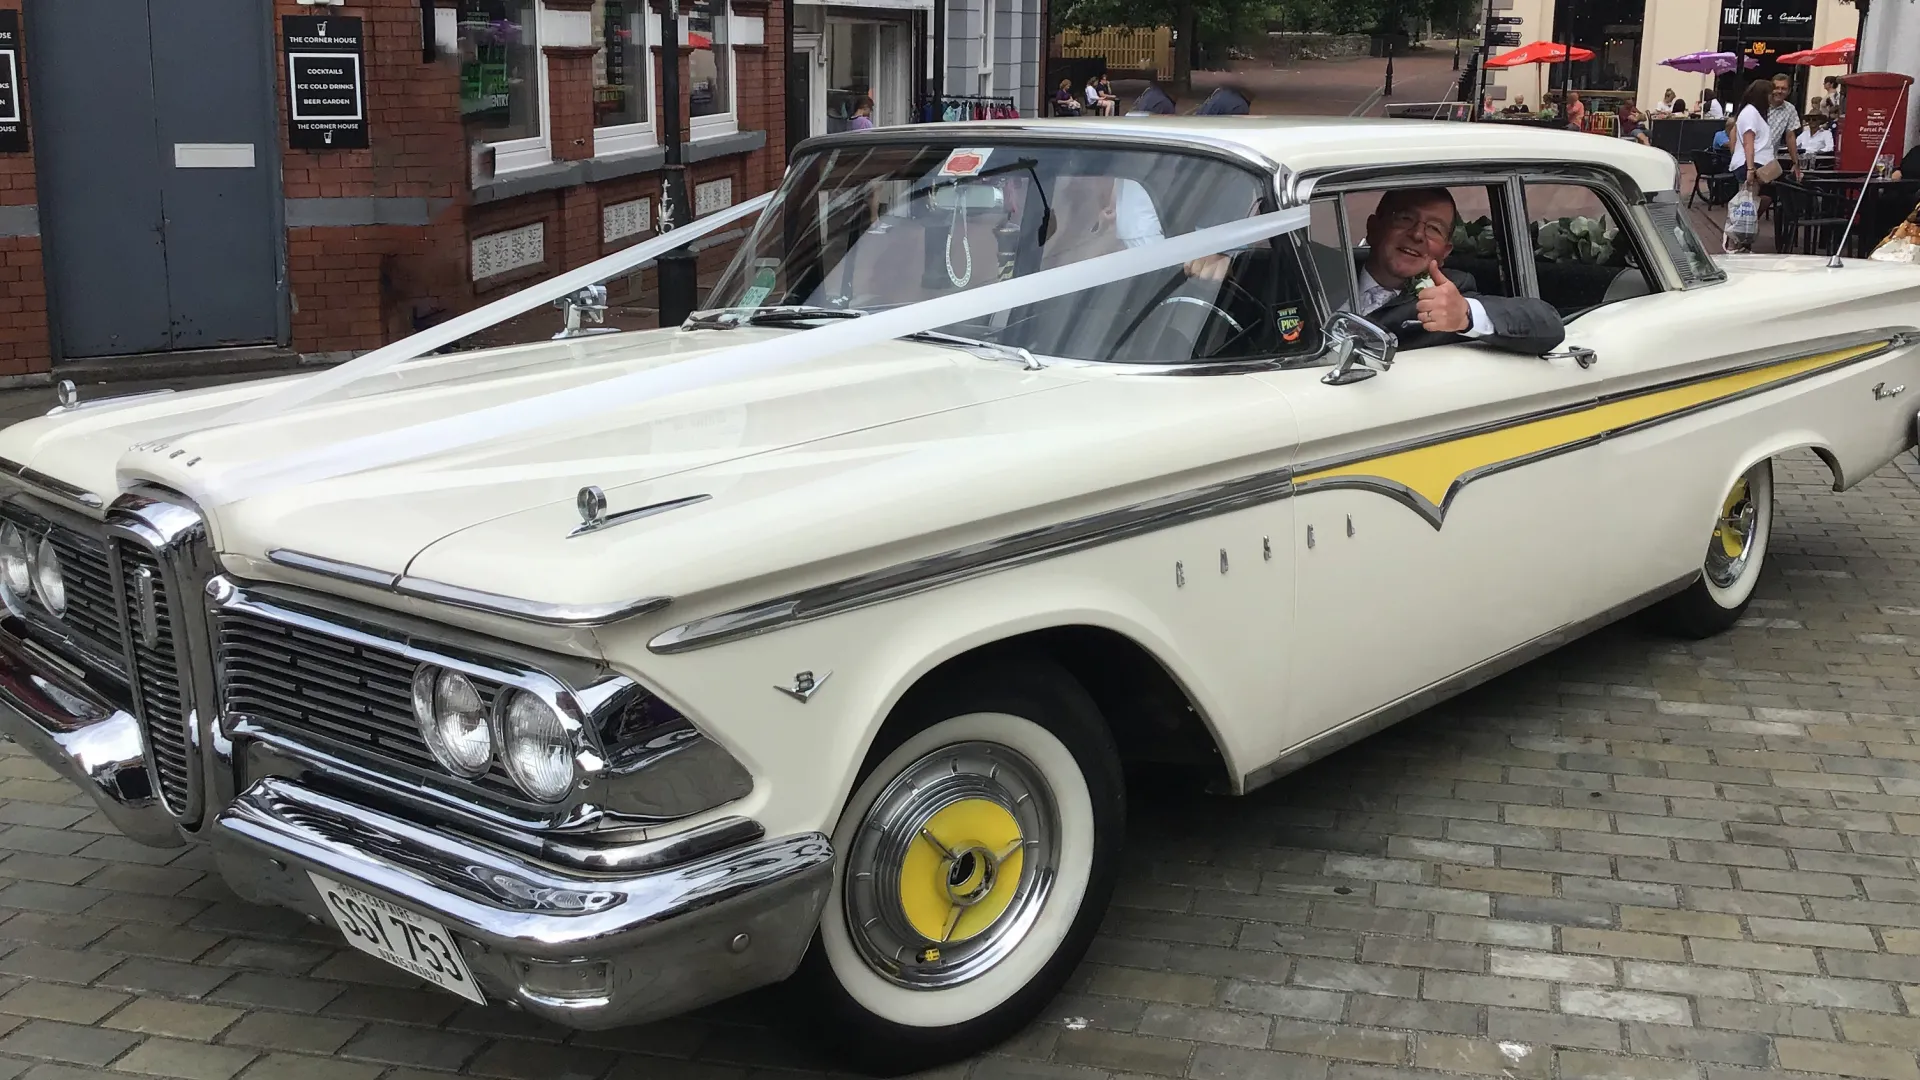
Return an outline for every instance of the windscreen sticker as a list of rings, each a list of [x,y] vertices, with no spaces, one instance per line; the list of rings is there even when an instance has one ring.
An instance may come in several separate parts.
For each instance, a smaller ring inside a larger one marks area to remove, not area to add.
[[[943,177],[968,177],[977,176],[985,165],[992,152],[992,148],[957,148],[950,153],[940,170],[939,175]]]
[[[1302,333],[1303,320],[1299,313],[1299,308],[1296,306],[1279,309],[1277,313],[1278,317],[1278,327],[1283,341],[1290,344],[1297,342],[1300,338]]]

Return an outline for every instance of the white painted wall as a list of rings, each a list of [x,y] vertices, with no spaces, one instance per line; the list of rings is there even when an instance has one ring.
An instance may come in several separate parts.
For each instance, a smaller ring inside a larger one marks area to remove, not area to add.
[[[1891,71],[1915,77],[1917,81],[1913,94],[1909,99],[1907,146],[1912,147],[1920,137],[1920,0],[1875,0],[1861,35],[1859,67],[1860,71]]]

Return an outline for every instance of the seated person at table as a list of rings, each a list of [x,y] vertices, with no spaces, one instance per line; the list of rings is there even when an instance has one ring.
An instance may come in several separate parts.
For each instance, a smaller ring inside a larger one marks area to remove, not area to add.
[[[1909,149],[1899,165],[1891,174],[1891,179],[1898,180],[1912,178],[1920,181],[1920,143]]]
[[[1809,114],[1808,124],[1800,133],[1796,141],[1797,147],[1801,155],[1831,155],[1834,151],[1834,143],[1829,121],[1824,115]]]
[[[1712,141],[1712,149],[1716,151],[1730,151],[1731,139],[1731,126],[1727,126],[1715,134]]]

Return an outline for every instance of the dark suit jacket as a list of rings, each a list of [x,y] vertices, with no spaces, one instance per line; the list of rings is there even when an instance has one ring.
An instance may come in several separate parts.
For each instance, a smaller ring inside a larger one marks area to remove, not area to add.
[[[1473,275],[1448,268],[1445,273],[1465,297],[1481,301],[1495,332],[1489,336],[1474,339],[1463,334],[1430,332],[1419,326],[1416,313],[1417,299],[1394,300],[1365,318],[1398,336],[1400,350],[1479,341],[1500,349],[1538,356],[1555,350],[1564,341],[1564,326],[1558,310],[1544,300],[1526,297],[1516,298],[1480,294]]]

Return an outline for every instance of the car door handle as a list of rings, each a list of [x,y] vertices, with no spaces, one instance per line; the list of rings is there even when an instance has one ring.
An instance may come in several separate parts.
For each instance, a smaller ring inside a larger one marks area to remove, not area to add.
[[[1587,348],[1574,346],[1561,351],[1550,352],[1542,355],[1542,359],[1550,360],[1555,359],[1572,358],[1582,370],[1590,368],[1596,364],[1598,360],[1597,351]]]

